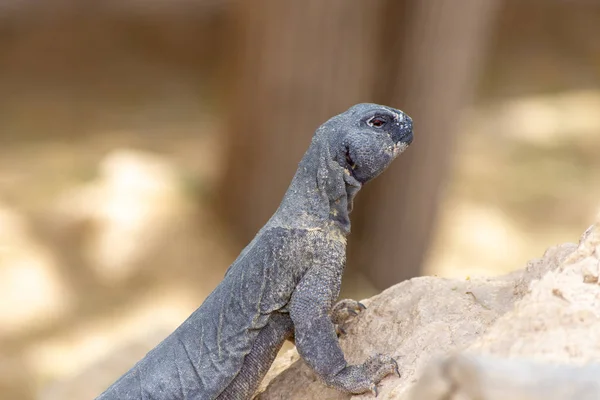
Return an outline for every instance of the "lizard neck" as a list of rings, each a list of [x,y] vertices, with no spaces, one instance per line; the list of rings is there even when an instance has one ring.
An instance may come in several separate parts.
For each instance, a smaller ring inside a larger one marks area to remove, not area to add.
[[[321,227],[332,227],[340,230],[344,236],[349,235],[351,226],[349,215],[352,209],[353,200],[361,185],[349,175],[347,171],[337,162],[323,138],[316,135],[304,156],[276,214],[277,219],[289,226],[310,228]]]

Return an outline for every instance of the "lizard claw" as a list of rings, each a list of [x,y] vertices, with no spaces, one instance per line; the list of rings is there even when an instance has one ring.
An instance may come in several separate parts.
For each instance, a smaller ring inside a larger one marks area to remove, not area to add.
[[[370,389],[371,393],[376,397],[378,396],[378,389],[376,384],[374,382],[372,385],[371,383]]]
[[[394,359],[392,359],[394,368],[394,372],[398,377],[402,377],[401,376],[399,369],[398,362]]]
[[[331,311],[331,317],[332,321],[336,327],[336,332],[338,336],[345,335],[349,326],[351,321],[357,317],[366,307],[361,303],[355,300],[348,299],[344,299],[335,304]]]
[[[335,324],[342,324],[347,322],[355,317],[366,308],[363,304],[357,301],[349,299],[344,299],[335,304],[332,308],[331,313],[332,321]]]

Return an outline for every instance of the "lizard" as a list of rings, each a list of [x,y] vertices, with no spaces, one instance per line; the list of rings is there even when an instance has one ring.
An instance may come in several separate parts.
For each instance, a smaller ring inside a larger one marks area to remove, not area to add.
[[[292,340],[301,358],[325,384],[350,395],[372,392],[377,396],[377,385],[385,377],[394,373],[400,376],[397,362],[387,355],[374,354],[362,364],[348,365],[339,344],[339,335],[344,333],[344,323],[365,308],[360,302],[348,299],[335,303],[339,295],[342,275],[346,262],[346,239],[350,232],[350,214],[355,196],[364,184],[381,174],[413,141],[412,119],[402,111],[378,104],[360,103],[329,119],[318,127],[277,210],[229,267],[222,281],[204,301],[181,325],[100,395],[97,400],[197,399],[202,400],[251,399],[285,341]]]

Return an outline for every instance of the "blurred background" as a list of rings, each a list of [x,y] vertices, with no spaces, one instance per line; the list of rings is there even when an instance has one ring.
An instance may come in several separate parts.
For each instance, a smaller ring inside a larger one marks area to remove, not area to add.
[[[426,274],[463,278],[500,274],[522,267],[552,244],[576,240],[592,221],[600,202],[600,2],[592,0],[324,0],[177,0],[6,0],[0,3],[0,399],[92,399],[187,317],[222,278],[224,271],[276,208],[317,125],[358,102],[379,102],[405,110],[415,121],[415,143],[385,174],[367,186],[357,198],[342,295],[363,299],[411,276]]]

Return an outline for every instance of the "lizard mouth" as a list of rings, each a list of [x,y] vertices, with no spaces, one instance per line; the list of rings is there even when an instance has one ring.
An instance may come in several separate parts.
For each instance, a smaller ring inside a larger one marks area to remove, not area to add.
[[[346,146],[345,157],[346,165],[346,169],[356,180],[355,172],[355,168],[356,170],[357,166],[352,159],[350,154],[350,150],[348,146]]]

